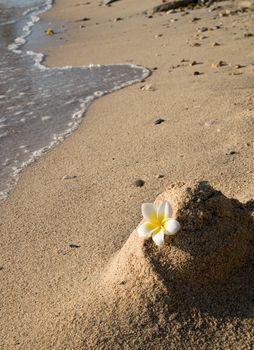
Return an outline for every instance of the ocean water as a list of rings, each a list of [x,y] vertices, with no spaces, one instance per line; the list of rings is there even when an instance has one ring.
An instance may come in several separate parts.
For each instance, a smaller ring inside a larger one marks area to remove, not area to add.
[[[46,152],[53,146],[62,141],[78,127],[90,103],[95,99],[105,94],[132,84],[143,79],[149,75],[149,71],[143,67],[124,64],[103,66],[95,65],[80,67],[48,68],[42,64],[43,54],[24,50],[24,45],[39,19],[37,15],[51,8],[51,0],[0,0],[0,200],[4,199],[15,184],[23,168]]]

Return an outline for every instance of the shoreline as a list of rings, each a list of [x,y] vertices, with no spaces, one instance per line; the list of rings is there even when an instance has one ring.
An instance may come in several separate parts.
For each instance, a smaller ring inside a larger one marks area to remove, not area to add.
[[[80,85],[80,95],[73,93],[77,102],[76,108],[70,109],[66,114],[65,121],[70,115],[68,125],[64,125],[63,114],[61,120],[56,119],[63,125],[62,129],[59,127],[49,139],[42,140],[37,149],[35,145],[30,150],[29,157],[24,158],[18,162],[18,160],[12,161],[15,166],[15,170],[9,170],[9,177],[6,176],[3,183],[7,186],[0,188],[0,200],[4,201],[13,190],[18,181],[21,173],[25,168],[45,154],[51,149],[60,143],[73,132],[75,131],[81,122],[90,104],[99,97],[113,92],[143,80],[152,73],[147,69],[133,64],[101,65],[95,64],[83,65],[76,67],[69,65],[62,67],[48,67],[46,63],[46,57],[41,51],[39,47],[44,45],[50,39],[45,33],[47,27],[43,29],[43,24],[38,24],[41,15],[49,11],[53,6],[52,0],[48,0],[41,4],[26,11],[23,21],[23,27],[20,31],[19,36],[9,42],[8,49],[16,55],[23,55],[27,58],[31,58],[31,63],[30,76],[33,70],[40,74],[43,72],[51,72],[51,75],[58,71],[63,73],[63,82],[65,72],[72,70],[73,82],[78,81],[77,70],[81,73],[89,75],[90,70],[94,80],[94,84],[87,82],[87,84]],[[107,83],[105,86],[104,79],[100,75],[108,75]],[[12,156],[7,153],[6,157],[12,159]],[[23,141],[27,136],[22,134]],[[84,87],[91,85],[89,90]],[[31,134],[37,132],[31,129]],[[31,143],[26,138],[26,144]],[[36,89],[32,94],[36,96]],[[66,96],[63,90],[61,95]],[[56,104],[59,111],[61,107]],[[59,22],[54,24],[59,26]],[[9,164],[9,169],[13,169]],[[49,109],[45,112],[50,113]],[[117,70],[117,74],[113,73]]]
[[[66,21],[68,25],[61,41],[53,47],[43,50],[47,57],[46,63],[50,66],[78,65],[92,62],[104,64],[130,61],[148,68],[157,68],[147,80],[102,97],[92,103],[78,129],[64,141],[26,169],[23,173],[15,189],[1,206],[0,222],[2,259],[1,263],[3,312],[3,349],[20,348],[61,349],[61,340],[66,338],[65,329],[72,325],[72,321],[82,297],[91,286],[94,278],[123,245],[141,219],[140,203],[153,201],[158,194],[177,182],[186,182],[196,179],[208,180],[230,197],[236,197],[242,201],[247,201],[254,197],[252,160],[253,148],[251,116],[254,104],[251,97],[254,55],[248,48],[254,44],[251,38],[245,37],[240,27],[244,25],[250,33],[253,29],[252,16],[238,15],[237,22],[234,16],[219,17],[219,9],[211,14],[204,9],[191,11],[187,14],[158,15],[148,20],[134,0],[119,1],[109,8],[98,6],[99,1],[87,6],[84,14],[68,0],[58,0],[50,11],[43,15],[43,20],[60,19],[67,15]],[[206,30],[204,39],[198,39],[196,35],[200,27],[211,28],[223,22],[219,30]],[[80,23],[75,21],[85,16],[91,18],[85,29],[80,27]],[[228,64],[215,70],[210,65],[221,60]],[[72,330],[68,344],[79,344]],[[139,188],[134,185],[136,179],[144,179],[145,185]],[[230,75],[238,71],[236,64],[245,66],[239,75]],[[158,126],[153,123],[159,118],[164,118],[164,122]],[[234,30],[242,40],[234,40]],[[74,250],[69,244],[75,244],[80,247]],[[211,46],[215,42],[220,42],[220,47]],[[149,7],[158,2],[149,0]],[[191,20],[199,16],[198,24]],[[64,176],[74,177],[63,181]],[[191,66],[193,60],[200,64]],[[247,53],[243,60],[242,50]],[[192,46],[197,41],[201,46]],[[122,16],[123,20],[113,20]],[[193,75],[198,70],[201,75]],[[153,88],[146,90],[148,84]],[[95,25],[101,19],[103,23]]]

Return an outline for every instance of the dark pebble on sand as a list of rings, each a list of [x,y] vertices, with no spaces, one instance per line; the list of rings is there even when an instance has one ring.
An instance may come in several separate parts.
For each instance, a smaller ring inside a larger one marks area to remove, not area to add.
[[[195,75],[196,76],[202,74],[198,71],[194,71],[193,75]]]
[[[74,22],[83,22],[88,21],[91,19],[89,18],[84,17],[84,18],[79,19]]]
[[[80,248],[80,245],[74,244],[69,244],[69,247],[72,248]]]
[[[137,181],[136,179],[134,183],[136,187],[143,187],[145,183],[145,181],[141,179],[138,179]]]
[[[165,122],[165,120],[161,118],[158,119],[153,122],[155,123],[153,124],[158,125],[164,122]]]
[[[66,175],[61,179],[66,180],[76,179],[78,177],[76,175],[70,176],[71,175]]]
[[[226,155],[233,155],[238,153],[234,150],[230,150],[226,152]]]
[[[245,33],[244,36],[244,37],[248,38],[246,37],[253,37],[254,35],[253,33]]]
[[[157,173],[156,178],[160,179],[164,178],[164,175],[162,174],[158,174]]]

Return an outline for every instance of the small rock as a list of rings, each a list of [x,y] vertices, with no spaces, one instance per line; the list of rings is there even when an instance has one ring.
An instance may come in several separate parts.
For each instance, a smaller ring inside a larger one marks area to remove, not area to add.
[[[208,29],[212,31],[222,28],[221,27],[220,25],[216,25],[210,28]]]
[[[219,46],[221,45],[217,42],[213,42],[211,46],[214,47]]]
[[[162,37],[164,35],[162,34],[156,34],[155,37],[156,38]]]
[[[212,63],[211,67],[212,65],[212,68],[217,68],[227,65],[226,62],[223,61],[219,61],[215,63]]]
[[[200,20],[202,18],[194,17],[192,20],[192,22],[195,22]]]
[[[172,23],[178,21],[178,19],[174,18],[170,19],[170,23],[171,21]]]
[[[155,123],[153,124],[158,125],[164,122],[165,122],[165,120],[161,118],[158,119],[153,122]]]
[[[142,91],[155,91],[156,90],[154,86],[150,84],[147,84],[143,86],[140,88]]]
[[[219,12],[219,17],[226,17],[229,15],[225,12],[221,12],[220,14]]]
[[[195,47],[200,47],[202,45],[199,43],[193,43],[192,46]]]
[[[236,66],[235,64],[235,69],[240,69],[245,67],[245,66],[238,64]]]
[[[201,33],[199,32],[204,32],[208,31],[208,28],[206,27],[200,27],[202,28],[198,28],[198,32]]]
[[[63,176],[62,180],[69,180],[77,178],[77,176],[76,175],[70,176],[71,175],[66,175],[64,176]]]
[[[215,120],[210,120],[206,122],[205,123],[204,125],[208,127],[209,127],[217,123],[217,121]]]
[[[239,153],[234,150],[230,150],[226,152],[226,155],[233,155]]]
[[[244,73],[240,72],[233,72],[228,74],[233,76],[237,75],[236,76],[238,75],[242,75]]]
[[[118,17],[114,19],[115,22],[123,20],[123,18],[119,17]]]
[[[80,25],[81,30],[82,28],[86,28],[85,27],[84,25]]]
[[[244,36],[245,38],[249,37],[253,37],[254,35],[253,33],[245,33]]]
[[[200,75],[202,74],[198,71],[194,71],[193,74],[195,76]]]
[[[91,19],[89,18],[85,17],[79,20],[77,21],[89,21]]]
[[[254,125],[254,116],[253,118],[252,116],[248,118],[248,124],[250,125]]]
[[[191,66],[197,65],[197,62],[195,60],[191,62],[190,65]]]
[[[137,179],[137,181],[136,179],[134,183],[136,187],[143,187],[145,185],[145,181],[141,179]]]
[[[176,13],[176,10],[172,9],[170,10],[169,10],[165,13],[167,14],[171,14]]]
[[[69,244],[69,247],[72,248],[80,248],[80,245],[74,244],[70,243],[72,244]]]
[[[157,174],[155,177],[159,179],[164,178],[164,175],[162,174]]]

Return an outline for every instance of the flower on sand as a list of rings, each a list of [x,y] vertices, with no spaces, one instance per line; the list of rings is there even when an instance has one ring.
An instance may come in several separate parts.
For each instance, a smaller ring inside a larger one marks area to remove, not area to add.
[[[150,203],[146,203],[142,204],[142,212],[145,222],[141,224],[138,228],[138,233],[139,237],[152,237],[152,238],[156,245],[161,246],[164,244],[164,235],[173,235],[180,230],[181,227],[179,222],[171,217],[173,212],[171,205],[167,202],[163,202],[157,209],[154,204]]]

